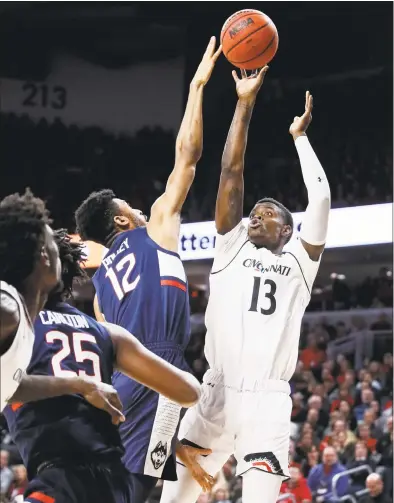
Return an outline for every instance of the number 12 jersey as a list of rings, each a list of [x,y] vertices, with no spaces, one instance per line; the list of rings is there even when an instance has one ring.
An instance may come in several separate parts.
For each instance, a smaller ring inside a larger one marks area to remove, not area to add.
[[[249,241],[246,227],[241,221],[232,231],[216,239],[215,257],[210,278],[210,296],[206,313],[207,334],[206,338],[205,353],[211,368],[223,371],[225,380],[229,384],[244,378],[250,383],[268,379],[290,380],[295,370],[298,354],[298,347],[302,318],[310,299],[311,291],[320,263],[311,260],[299,239],[293,239],[281,254],[276,255],[265,248],[258,248]]]
[[[183,265],[178,254],[161,248],[149,236],[145,227],[120,233],[116,238],[93,278],[100,310],[107,321],[121,326],[129,331],[147,347],[155,352],[155,345],[161,344],[177,345],[183,349],[187,346],[190,334],[190,317],[188,287]]]

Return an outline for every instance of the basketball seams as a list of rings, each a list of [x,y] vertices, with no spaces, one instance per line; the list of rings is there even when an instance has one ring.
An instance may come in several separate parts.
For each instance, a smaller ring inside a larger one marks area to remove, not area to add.
[[[276,35],[274,35],[268,44],[263,51],[256,55],[254,57],[244,61],[235,61],[237,62],[231,61],[231,63],[235,65],[247,63],[256,59],[265,53],[272,45],[276,37]]]
[[[257,32],[263,29],[269,25],[270,23],[268,22],[262,26],[259,27],[254,30],[235,43],[228,51],[225,55],[227,57],[232,50],[245,40]]]

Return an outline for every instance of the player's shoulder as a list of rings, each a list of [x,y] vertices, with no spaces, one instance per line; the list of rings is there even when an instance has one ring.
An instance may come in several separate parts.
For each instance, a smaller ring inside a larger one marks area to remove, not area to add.
[[[0,286],[0,300],[1,322],[1,336],[6,337],[17,330],[20,322],[20,306],[19,295],[16,289],[4,281],[1,281]]]

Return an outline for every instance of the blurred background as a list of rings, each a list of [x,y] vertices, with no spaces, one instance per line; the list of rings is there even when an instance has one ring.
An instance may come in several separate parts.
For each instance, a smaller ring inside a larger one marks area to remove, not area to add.
[[[303,112],[305,90],[312,91],[315,107],[309,137],[327,173],[331,187],[333,208],[328,244],[302,328],[299,363],[293,382],[292,479],[283,485],[282,502],[314,502],[328,481],[307,479],[312,466],[328,463],[323,453],[325,447],[334,446],[337,469],[362,468],[340,477],[339,494],[320,501],[392,501],[392,340],[393,52],[393,4],[389,2],[235,2],[6,2],[0,3],[0,69],[1,87],[0,160],[1,172],[0,197],[30,186],[34,193],[46,199],[56,227],[65,227],[74,234],[73,211],[92,190],[108,187],[149,215],[151,203],[161,194],[174,162],[174,148],[190,81],[211,34],[218,37],[226,17],[244,7],[262,10],[272,18],[279,32],[279,48],[259,96],[250,129],[245,172],[245,216],[257,199],[267,195],[277,198],[297,214],[295,222],[301,222],[307,199],[297,157],[288,129],[293,117]],[[182,213],[181,251],[190,285],[193,333],[187,358],[199,379],[206,369],[203,347],[205,334],[204,319],[214,239],[213,217],[222,150],[237,99],[229,63],[221,56],[204,94],[204,151],[193,186]],[[1,497],[8,502],[23,491],[27,475],[4,429],[1,458]],[[241,502],[241,481],[233,476],[235,461],[231,458],[220,474],[212,494],[200,496],[199,502]],[[93,290],[90,281],[75,287],[77,305],[91,314]],[[88,273],[93,274],[104,251],[87,243]],[[383,483],[366,483],[368,472],[379,472]],[[160,486],[151,500],[159,500]]]

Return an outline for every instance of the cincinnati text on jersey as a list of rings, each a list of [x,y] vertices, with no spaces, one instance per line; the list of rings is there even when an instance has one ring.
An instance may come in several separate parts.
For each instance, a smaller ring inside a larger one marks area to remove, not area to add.
[[[284,276],[288,276],[292,268],[287,266],[281,265],[274,265],[272,264],[266,267],[259,261],[255,259],[247,259],[243,261],[243,266],[249,268],[253,268],[257,271],[263,273],[273,272]]]

